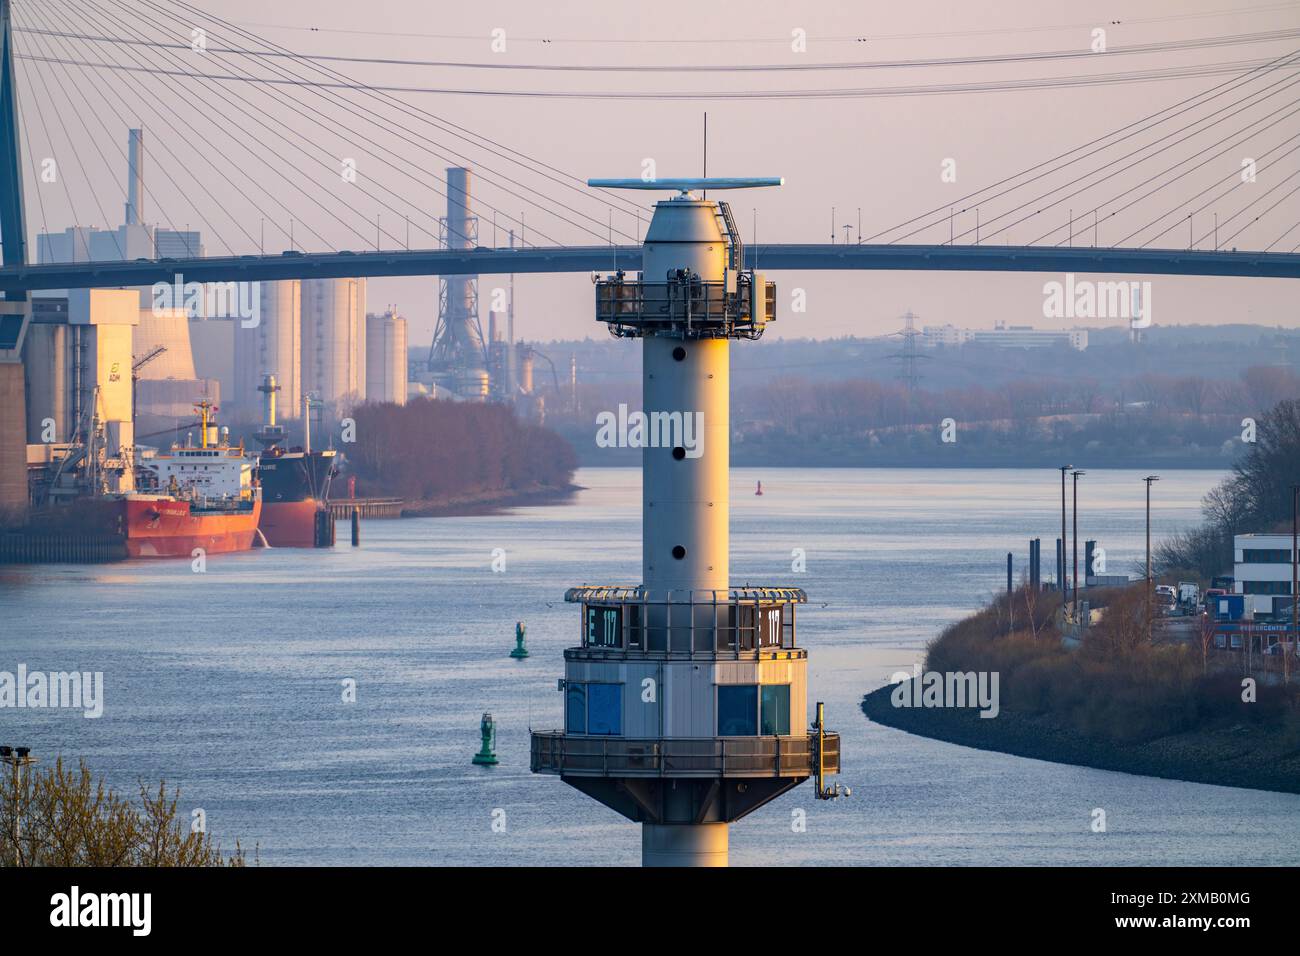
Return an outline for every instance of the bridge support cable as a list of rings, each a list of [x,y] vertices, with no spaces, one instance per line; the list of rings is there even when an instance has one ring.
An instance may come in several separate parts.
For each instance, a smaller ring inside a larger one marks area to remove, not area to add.
[[[1212,114],[1165,135],[1156,140],[1106,163],[1063,184],[1047,190],[991,218],[984,218],[982,228],[987,229],[1004,218],[1031,207],[1032,212],[1000,227],[1003,231],[1029,221],[1049,209],[1056,208],[1066,201],[1115,179],[1125,177],[1141,164],[1214,128],[1239,116],[1242,109],[1257,105],[1300,83],[1300,77],[1284,81],[1282,87],[1263,96],[1264,91],[1258,91],[1224,107]],[[1183,159],[1124,191],[1088,208],[1084,214],[1100,211],[1124,196],[1152,182],[1186,162],[1221,144],[1230,137],[1273,118],[1295,103],[1291,102],[1259,120],[1250,123],[1190,157]],[[1122,164],[1168,139],[1204,123],[1217,116],[1206,125],[1141,157],[1127,166]],[[1105,169],[1113,170],[1094,182],[1081,186],[1072,192],[1061,193]],[[1066,227],[1058,226],[1027,244],[1033,245]],[[955,234],[954,241],[970,236],[976,231],[973,227]],[[1107,218],[1111,218],[1135,204],[1132,202],[1108,213]],[[914,230],[895,241],[910,238],[921,230]],[[1212,157],[1187,172],[1204,166],[1216,157]],[[1056,197],[1044,205],[1035,205],[1050,197]],[[1004,195],[1012,190],[1004,190],[999,196]],[[1169,181],[1165,185],[1177,180],[1179,176]]]
[[[451,121],[430,111],[385,93],[376,93],[376,97],[400,108],[402,112],[456,138],[499,157],[567,189],[586,200],[594,199],[593,190],[585,185],[585,179],[549,164],[535,157]],[[198,16],[206,17],[262,46],[263,50],[299,61],[316,69],[319,74],[346,82],[354,82],[351,77],[337,71],[321,67],[317,59],[304,55],[245,30],[237,25],[184,2],[177,2],[179,6]],[[611,190],[601,188],[594,191],[608,198],[596,200],[608,208],[614,208],[628,215],[645,212],[640,206]]]
[[[395,123],[397,128],[434,146],[447,150],[451,156],[414,144],[453,165],[461,163],[471,165],[482,180],[532,205],[541,211],[566,221],[593,236],[599,237],[605,234],[605,221],[534,189],[488,165],[442,144],[400,123]],[[438,125],[447,121],[389,94],[368,89],[353,78],[336,70],[324,67],[310,57],[301,55],[256,36],[220,18],[179,1],[177,5],[193,12],[195,16],[204,16],[268,49],[284,55],[321,75],[341,82],[375,100],[461,139],[467,139]],[[588,221],[598,229],[594,230],[571,221],[536,201],[515,193],[496,180],[503,180]],[[352,102],[331,90],[336,101],[342,103],[356,116],[376,123],[368,112],[357,112]],[[579,188],[534,170],[529,170],[590,199],[589,190]],[[521,227],[523,222],[485,203],[481,203],[484,207]],[[280,70],[279,75],[298,81],[309,81],[301,72]],[[245,58],[258,62],[257,50],[241,50]],[[619,201],[639,215],[640,207],[620,197]],[[632,241],[639,241],[638,237],[616,228],[618,234]],[[322,98],[325,94],[314,85],[306,86]],[[532,162],[538,162],[516,150],[510,150]],[[628,209],[620,209],[624,215],[630,214]],[[612,203],[602,202],[608,208],[613,208]],[[158,9],[158,4],[150,2],[150,6]],[[502,155],[494,150],[486,150],[496,155]],[[579,183],[584,181],[569,177]]]
[[[946,224],[953,208],[960,206],[964,212],[978,203],[988,202],[1018,188],[1059,172],[1096,154],[1158,127],[1178,117],[1241,89],[1273,72],[1295,66],[1300,60],[1300,53],[1290,52],[1214,86],[1147,115],[1124,126],[1064,151],[979,189],[859,240],[860,243],[870,243],[919,223],[924,224],[901,237],[895,237],[894,242]],[[999,193],[987,194],[1002,187],[1008,187]]]
[[[1182,159],[1139,182],[1119,193],[1109,197],[1103,202],[1087,210],[1085,216],[1089,212],[1096,212],[1115,203],[1122,198],[1152,183],[1186,163],[1201,156],[1208,151],[1224,144],[1227,140],[1263,123],[1274,118],[1288,107],[1284,107],[1231,133],[1188,157]],[[1197,171],[1203,169],[1228,152],[1248,141],[1258,132],[1252,131],[1245,134],[1202,161],[1173,176],[1151,189],[1108,213],[1106,218],[1111,218],[1120,213],[1126,211],[1139,203]],[[1300,113],[1300,108],[1293,102],[1288,105],[1292,107],[1289,113],[1269,125],[1268,129],[1280,125],[1281,121]],[[1224,180],[1238,175],[1240,169],[1234,169],[1231,173],[1221,179],[1217,179],[1191,199],[1195,199]],[[1050,208],[1084,191],[1080,190],[1062,197],[1045,208]],[[1268,151],[1269,155],[1293,139],[1297,138],[1298,134],[1278,144]],[[1116,245],[1122,245],[1138,233],[1131,233],[1119,241]],[[1023,217],[1010,225],[1013,226],[1032,218],[1037,213]],[[1189,136],[1171,145],[1178,145],[1193,137]],[[1139,163],[1151,158],[1156,154],[1145,157]],[[1034,240],[1030,245],[1036,244],[1041,238]],[[1157,152],[1162,152],[1171,147],[1165,147]],[[1141,232],[1151,224],[1136,231]],[[1060,226],[1056,228],[1049,235],[1059,230]],[[1300,78],[1292,82],[1300,83]],[[1131,171],[1122,169],[1121,173]],[[1179,208],[1186,203],[1180,203]]]
[[[94,82],[86,74],[85,67],[79,68],[84,82],[79,84],[74,77],[69,76],[70,86],[77,91],[85,108],[84,112],[95,117],[104,133],[105,137],[116,144],[117,154],[129,165],[129,155],[117,136],[110,131],[100,110],[93,108],[85,92],[86,88],[97,90],[100,99],[126,129],[133,125],[119,110],[114,98],[106,95],[100,84]],[[161,211],[162,218],[173,231],[179,231],[178,223],[171,215],[165,202],[151,189],[147,180],[143,183],[145,194],[151,204]],[[196,203],[190,200],[190,205],[205,230],[209,230],[228,251],[234,250],[217,229],[206,217]],[[180,195],[188,196],[187,192],[176,181],[165,163],[153,162],[152,166],[161,170]],[[147,157],[157,161],[158,156],[151,148],[147,139],[142,147]],[[176,158],[165,138],[161,138],[162,147]],[[119,175],[112,178],[120,185],[121,179]]]
[[[341,106],[353,116],[378,127],[386,133],[394,134],[394,127],[407,135],[397,135],[400,139],[451,164],[466,163],[472,165],[481,180],[541,211],[598,238],[606,234],[604,222],[506,176],[487,165],[475,162],[461,153],[446,148],[404,125],[391,120],[392,127],[386,126],[371,112],[358,109],[353,101],[333,90],[323,91],[311,85],[301,87],[335,106]],[[279,76],[296,81],[305,80],[302,73],[260,61],[254,51],[241,50],[240,55],[253,61],[254,66],[274,69]],[[507,221],[515,223],[523,230],[523,220],[480,200],[479,204]],[[299,62],[316,71],[343,76],[336,71],[326,70],[308,58],[294,57]],[[549,207],[547,202],[573,215],[587,220],[599,230],[575,221]],[[428,188],[426,167],[406,160],[423,177],[415,181]],[[558,245],[554,238],[544,234],[534,226],[533,232]],[[503,180],[524,189],[522,194],[497,180]],[[148,6],[156,10],[160,9],[159,5],[145,0]],[[203,15],[222,23],[226,22],[205,13]],[[329,116],[313,110],[318,115],[328,120]],[[423,145],[411,136],[433,145]]]

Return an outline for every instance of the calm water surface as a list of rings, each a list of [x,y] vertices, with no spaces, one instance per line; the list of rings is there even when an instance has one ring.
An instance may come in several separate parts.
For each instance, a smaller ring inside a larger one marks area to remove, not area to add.
[[[0,742],[31,745],[44,762],[59,753],[82,758],[119,788],[162,778],[183,788],[182,806],[204,808],[210,830],[230,847],[237,836],[271,864],[636,864],[640,829],[552,778],[528,774],[528,729],[561,726],[562,649],[578,640],[578,611],[561,600],[567,585],[639,581],[640,475],[636,469],[585,469],[576,480],[587,488],[566,505],[522,508],[499,516],[366,522],[362,547],[319,552],[280,549],[211,557],[203,575],[183,561],[0,569],[0,669],[89,670],[105,673],[105,714],[95,721],[71,712],[0,710]],[[733,864],[1187,864],[1300,862],[1300,798],[1075,768],[932,742],[868,722],[857,707],[862,694],[915,663],[939,628],[976,608],[1004,583],[1006,551],[1024,565],[1028,537],[1041,536],[1048,575],[1059,525],[1059,479],[1053,471],[738,469],[733,474],[732,582],[803,586],[811,602],[800,614],[799,642],[810,649],[810,700],[826,700],[829,722],[843,737],[847,801],[818,802],[807,783],[732,827]],[[1111,571],[1134,570],[1143,552],[1143,486],[1137,471],[1092,471],[1081,482],[1080,534],[1103,544]],[[1197,521],[1199,497],[1222,476],[1215,471],[1169,472],[1155,488],[1153,525],[1156,538]],[[498,768],[472,767],[483,710],[499,720]],[[531,659],[510,660],[515,620],[526,621]],[[1109,832],[1090,832],[1091,810],[1106,809]],[[807,573],[790,573],[794,548],[807,552]],[[357,681],[357,703],[340,701],[345,677]],[[807,810],[807,832],[791,832],[793,809]],[[507,552],[506,573],[490,570],[495,547]],[[505,832],[491,828],[496,809],[505,811]]]

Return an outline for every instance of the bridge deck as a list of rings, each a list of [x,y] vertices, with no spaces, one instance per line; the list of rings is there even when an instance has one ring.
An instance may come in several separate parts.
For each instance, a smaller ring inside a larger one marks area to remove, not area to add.
[[[145,286],[166,282],[241,282],[299,278],[567,273],[640,269],[640,246],[573,246],[552,247],[316,253],[11,266],[0,268],[0,292],[14,292],[96,287]],[[1141,274],[1300,278],[1300,253],[1268,253],[1248,251],[968,245],[771,244],[745,247],[746,265],[767,271],[842,270],[963,271]]]

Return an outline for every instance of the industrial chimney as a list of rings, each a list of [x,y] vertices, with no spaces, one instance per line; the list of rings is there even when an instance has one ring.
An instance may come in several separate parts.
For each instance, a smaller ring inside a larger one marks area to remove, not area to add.
[[[129,129],[128,200],[125,207],[125,224],[130,225],[143,224],[144,162],[143,129]]]

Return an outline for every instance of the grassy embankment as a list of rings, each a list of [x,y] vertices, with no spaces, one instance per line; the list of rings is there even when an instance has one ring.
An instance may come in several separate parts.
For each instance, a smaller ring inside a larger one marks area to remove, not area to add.
[[[1294,679],[1289,686],[1258,680],[1254,702],[1243,701],[1243,676],[1205,662],[1200,647],[1147,643],[1140,586],[1093,596],[1093,606],[1105,605],[1102,621],[1091,628],[1080,647],[1065,648],[1055,623],[1059,597],[1039,594],[1036,601],[1022,589],[946,629],[928,648],[924,671],[951,672],[987,671],[999,673],[1000,711],[996,718],[981,720],[976,709],[894,707],[889,686],[866,695],[861,706],[871,720],[917,734],[979,748],[1064,763],[1221,785],[1300,793],[1300,697]]]

